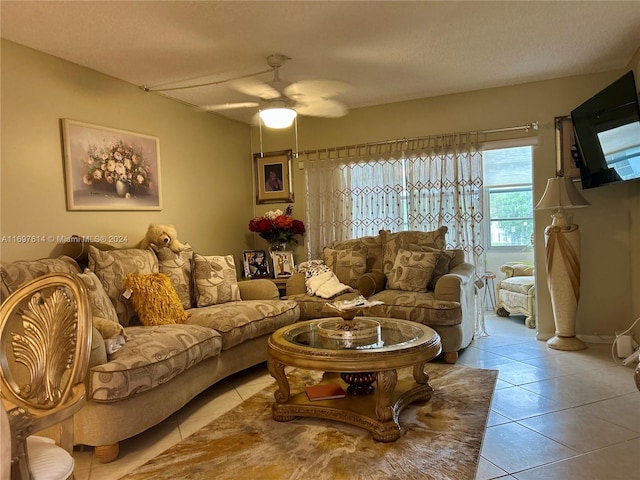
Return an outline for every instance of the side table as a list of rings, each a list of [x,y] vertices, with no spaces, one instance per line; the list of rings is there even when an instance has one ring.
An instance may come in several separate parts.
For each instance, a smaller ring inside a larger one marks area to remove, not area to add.
[[[288,279],[289,278],[279,278],[275,279],[270,279],[276,286],[278,289],[280,297],[282,297],[286,295],[286,286]]]
[[[485,283],[485,289],[483,295],[483,305],[486,310],[486,298],[488,294],[492,309],[495,311],[496,305],[496,295],[495,284],[496,274],[492,272],[486,272],[482,275]]]

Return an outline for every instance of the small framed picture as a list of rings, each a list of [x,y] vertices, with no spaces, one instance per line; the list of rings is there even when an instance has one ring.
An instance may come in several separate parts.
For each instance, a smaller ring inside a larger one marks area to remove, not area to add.
[[[269,264],[268,264],[266,252],[263,250],[245,250],[243,253],[243,266],[244,276],[247,278],[270,278]]]
[[[271,253],[275,278],[284,278],[289,277],[293,274],[294,265],[293,252],[289,251],[276,251]]]
[[[580,178],[580,171],[578,166],[579,158],[578,149],[576,143],[574,130],[571,116],[555,117],[556,146],[557,162],[557,176],[566,176],[572,178]]]
[[[258,204],[285,202],[293,202],[293,195],[291,171],[292,150],[274,152],[254,155],[256,182],[256,200]]]

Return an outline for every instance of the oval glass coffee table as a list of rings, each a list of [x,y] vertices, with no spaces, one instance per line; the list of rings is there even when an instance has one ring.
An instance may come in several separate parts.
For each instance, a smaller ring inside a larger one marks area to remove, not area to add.
[[[274,394],[273,418],[278,421],[289,421],[300,416],[306,416],[336,420],[358,426],[371,431],[376,441],[391,442],[397,440],[401,434],[399,419],[400,412],[407,405],[418,400],[430,400],[433,390],[428,383],[428,375],[425,371],[426,364],[441,352],[440,338],[434,330],[416,322],[395,319],[371,317],[357,317],[353,320],[371,320],[379,323],[379,330],[363,339],[348,334],[343,338],[332,338],[322,328],[332,321],[340,324],[341,318],[319,319],[296,323],[279,329],[268,339],[268,370],[277,381],[278,387]],[[347,394],[346,398],[327,400],[310,401],[304,391],[292,395],[285,371],[286,366],[325,372],[321,383],[337,383],[346,388],[345,378],[353,383]],[[359,395],[357,391],[360,381],[367,383],[366,376],[374,388],[371,395]],[[412,378],[398,381],[398,368],[413,368]]]

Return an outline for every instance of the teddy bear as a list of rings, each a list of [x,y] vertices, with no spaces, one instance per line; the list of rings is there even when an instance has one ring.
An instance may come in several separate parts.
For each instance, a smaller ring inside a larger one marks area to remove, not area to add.
[[[177,253],[184,249],[186,247],[177,238],[177,232],[174,226],[170,224],[150,224],[144,238],[141,243],[139,248],[144,249],[148,248],[151,243],[159,247],[164,246]]]

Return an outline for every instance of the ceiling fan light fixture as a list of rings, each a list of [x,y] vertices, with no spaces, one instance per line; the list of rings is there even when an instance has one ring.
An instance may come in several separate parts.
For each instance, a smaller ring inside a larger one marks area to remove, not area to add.
[[[268,107],[259,111],[259,115],[261,119],[268,128],[281,129],[290,127],[297,116],[297,112],[292,108],[280,105]]]

